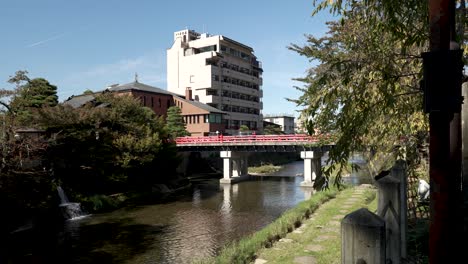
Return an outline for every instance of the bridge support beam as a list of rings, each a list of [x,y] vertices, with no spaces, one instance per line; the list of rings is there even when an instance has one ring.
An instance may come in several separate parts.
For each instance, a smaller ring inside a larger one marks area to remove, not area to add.
[[[220,151],[220,157],[223,158],[223,177],[220,181],[220,183],[229,184],[237,182],[249,178],[248,171],[248,153],[241,152],[225,151]]]
[[[317,179],[321,178],[321,162],[322,152],[320,151],[301,151],[300,155],[303,160],[304,158],[304,180],[305,181],[301,182],[300,186],[305,187],[309,187],[313,188],[316,180]]]

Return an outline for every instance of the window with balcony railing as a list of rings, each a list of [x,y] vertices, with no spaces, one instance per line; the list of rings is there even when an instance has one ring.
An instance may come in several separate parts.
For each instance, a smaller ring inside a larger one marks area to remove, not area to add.
[[[207,97],[208,95],[212,95],[216,96],[218,95],[218,91],[213,89],[207,89],[206,92]]]
[[[218,50],[217,49],[217,46],[215,45],[211,45],[209,46],[198,48],[199,53],[214,51]]]

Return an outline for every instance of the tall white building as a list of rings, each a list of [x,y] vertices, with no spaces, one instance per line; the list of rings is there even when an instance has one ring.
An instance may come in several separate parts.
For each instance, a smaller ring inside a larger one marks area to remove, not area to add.
[[[191,88],[194,99],[228,113],[224,118],[227,133],[235,135],[241,125],[246,125],[252,130],[262,130],[262,112],[263,106],[262,102],[263,92],[261,88],[262,82],[262,68],[251,47],[221,35],[212,36],[208,34],[201,34],[189,29],[174,33],[174,43],[167,51],[167,83],[169,91],[183,95],[187,88]]]

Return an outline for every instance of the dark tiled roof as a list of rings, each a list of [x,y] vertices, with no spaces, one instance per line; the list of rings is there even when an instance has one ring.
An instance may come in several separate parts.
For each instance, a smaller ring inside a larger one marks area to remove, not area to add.
[[[118,92],[120,91],[135,90],[149,92],[161,94],[174,95],[174,94],[166,90],[159,88],[147,85],[142,83],[137,82],[133,82],[131,83],[114,86],[106,90]]]
[[[131,83],[111,86],[105,90],[113,92],[121,92],[133,90],[155,93],[169,95],[177,98],[182,101],[193,105],[198,108],[211,112],[215,113],[228,114],[225,112],[205,104],[198,101],[193,101],[185,100],[184,96],[174,93],[168,91],[163,89],[147,85],[142,83],[136,82]],[[94,101],[96,94],[99,94],[105,91],[99,91],[94,94],[90,95],[83,95],[73,96],[66,100],[63,104],[72,106],[74,108],[78,108],[83,106],[89,103]]]
[[[68,105],[74,108],[78,108],[83,106],[87,104],[88,103],[93,102],[95,99],[95,95],[91,94],[92,95],[85,95],[73,96],[68,99],[62,104],[67,105]]]

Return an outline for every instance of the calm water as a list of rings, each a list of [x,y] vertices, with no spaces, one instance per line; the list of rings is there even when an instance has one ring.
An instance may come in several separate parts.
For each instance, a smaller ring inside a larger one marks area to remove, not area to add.
[[[198,258],[216,255],[219,249],[231,241],[237,240],[259,230],[279,217],[283,212],[312,195],[311,190],[298,187],[303,179],[303,161],[298,161],[287,165],[274,176],[254,177],[250,180],[232,185],[220,185],[217,179],[199,179],[192,182],[193,187],[166,203],[125,208],[110,213],[93,215],[83,219],[65,222],[65,226],[58,236],[58,243],[53,247],[43,245],[42,249],[32,255],[30,259],[44,259],[58,263],[189,263]],[[43,261],[34,261],[31,263],[48,263]]]
[[[277,218],[285,211],[311,195],[310,192],[299,187],[302,177],[255,177],[251,180],[233,185],[219,185],[217,178],[194,181],[192,190],[177,197],[172,202],[121,209],[111,213],[95,215],[81,220],[68,222],[63,235],[64,246],[62,250],[66,263],[188,263],[198,258],[215,255],[219,249],[227,243],[259,230]],[[287,174],[294,175],[302,172],[302,161],[285,167]]]

